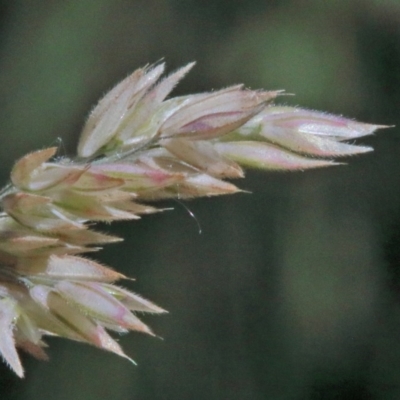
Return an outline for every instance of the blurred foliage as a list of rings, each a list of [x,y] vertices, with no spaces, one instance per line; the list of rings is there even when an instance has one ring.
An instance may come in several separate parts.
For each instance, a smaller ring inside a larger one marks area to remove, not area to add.
[[[181,203],[167,203],[176,211],[109,228],[126,237],[125,243],[109,247],[96,257],[138,280],[128,285],[170,311],[170,315],[146,319],[164,341],[133,334],[120,339],[127,351],[140,365],[136,368],[116,357],[76,343],[51,339],[51,362],[41,363],[26,356],[27,378],[22,382],[1,365],[0,386],[1,399],[37,400],[117,399],[400,399],[400,238],[399,133],[397,127],[366,140],[376,148],[375,153],[349,160],[349,165],[304,173],[249,173],[242,186],[254,194]],[[280,102],[329,111],[376,123],[400,126],[400,0],[270,0],[201,0],[112,0],[28,1],[0,2],[0,96],[1,178],[5,183],[14,160],[31,150],[59,143],[61,154],[72,154],[85,115],[105,91],[137,67],[165,58],[171,70],[194,59],[199,64],[177,90],[178,94],[218,88],[241,82],[253,88],[285,89],[297,97],[284,97]]]

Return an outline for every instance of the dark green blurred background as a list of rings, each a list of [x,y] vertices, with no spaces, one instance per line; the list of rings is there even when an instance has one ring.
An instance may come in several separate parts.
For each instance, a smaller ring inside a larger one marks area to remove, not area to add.
[[[21,382],[2,364],[0,374],[0,399],[32,400],[121,399],[211,400],[222,399],[400,399],[400,127],[361,141],[374,147],[376,152],[351,159],[346,166],[303,173],[250,172],[240,186],[254,193],[223,198],[203,199],[185,204],[169,203],[176,211],[147,217],[138,222],[102,228],[124,236],[126,242],[109,247],[95,257],[138,279],[128,286],[169,310],[169,315],[144,318],[164,340],[160,340],[132,333],[119,341],[140,366],[134,368],[127,361],[88,346],[57,339],[49,339],[51,360],[48,364],[23,356],[28,377]],[[369,122],[400,125],[400,0],[225,0],[98,0],[42,1],[4,0],[0,2],[0,98],[1,180],[5,183],[14,160],[31,150],[60,143],[60,154],[72,154],[86,114],[102,94],[130,72],[146,63],[166,59],[170,70],[195,59],[199,63],[175,93],[180,94],[208,90],[242,82],[251,88],[284,89],[297,95],[280,102],[338,113]]]

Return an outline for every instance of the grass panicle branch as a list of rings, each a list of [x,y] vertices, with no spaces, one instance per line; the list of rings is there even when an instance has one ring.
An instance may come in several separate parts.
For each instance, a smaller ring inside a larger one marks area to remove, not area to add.
[[[372,148],[347,143],[372,133],[383,126],[366,124],[324,113],[289,107],[276,106],[272,103],[282,92],[246,90],[241,84],[213,92],[168,98],[170,92],[192,67],[193,62],[162,79],[164,64],[138,69],[106,94],[92,111],[83,129],[75,158],[55,158],[57,149],[53,147],[30,153],[17,162],[11,172],[11,182],[0,193],[2,211],[0,215],[0,354],[20,378],[24,374],[17,350],[21,349],[40,359],[46,359],[44,336],[54,335],[90,344],[128,358],[108,332],[140,331],[152,335],[152,331],[136,316],[136,312],[165,313],[162,308],[115,284],[126,276],[81,255],[98,250],[104,244],[118,242],[120,238],[97,232],[93,227],[96,221],[136,220],[143,215],[160,211],[153,204],[156,200],[174,198],[183,199],[236,193],[241,190],[225,179],[243,178],[245,167],[273,170],[301,170],[340,164],[332,159],[367,152]]]

